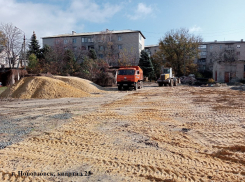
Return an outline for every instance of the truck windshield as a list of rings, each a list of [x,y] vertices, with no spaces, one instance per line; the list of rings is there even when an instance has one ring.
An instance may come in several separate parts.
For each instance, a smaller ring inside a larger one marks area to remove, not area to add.
[[[164,73],[170,73],[170,69],[164,69]]]
[[[135,74],[135,70],[119,70],[118,73],[118,75],[134,75]]]

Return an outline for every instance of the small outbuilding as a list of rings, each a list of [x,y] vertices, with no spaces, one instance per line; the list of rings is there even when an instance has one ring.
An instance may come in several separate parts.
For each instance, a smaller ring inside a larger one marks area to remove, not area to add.
[[[245,60],[238,60],[240,61],[236,61],[230,62],[220,61],[214,62],[213,69],[213,79],[218,82],[223,82],[227,83],[232,82],[236,82],[242,79],[245,79]]]

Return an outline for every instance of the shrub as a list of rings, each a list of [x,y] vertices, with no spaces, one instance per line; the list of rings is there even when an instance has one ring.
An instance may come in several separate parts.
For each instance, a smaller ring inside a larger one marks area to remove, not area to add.
[[[208,78],[208,83],[215,83],[214,79],[210,78],[209,80]]]

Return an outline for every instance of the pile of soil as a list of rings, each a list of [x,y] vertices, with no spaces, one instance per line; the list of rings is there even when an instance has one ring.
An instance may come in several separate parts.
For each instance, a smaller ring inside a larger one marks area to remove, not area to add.
[[[47,77],[41,76],[39,77],[27,77],[22,79],[11,87],[4,91],[0,96],[0,98],[6,98],[8,97],[24,99],[36,98],[43,99],[59,98],[72,97],[88,97],[92,95],[89,93],[97,92],[102,92],[99,88],[101,87],[89,81],[83,79],[72,77],[57,77],[59,76],[51,77]]]
[[[102,87],[88,80],[76,77],[68,76],[70,77],[60,76],[53,76],[53,77],[62,81],[76,88],[84,91],[88,93],[99,93],[104,92]]]

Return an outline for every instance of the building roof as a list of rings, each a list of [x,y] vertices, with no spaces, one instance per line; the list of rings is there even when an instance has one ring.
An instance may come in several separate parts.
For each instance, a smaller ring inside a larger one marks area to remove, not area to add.
[[[201,45],[210,44],[227,44],[240,43],[245,43],[242,38],[240,41],[218,41],[216,40],[212,42],[202,42]]]
[[[157,44],[153,44],[155,45],[146,45],[145,48],[155,47],[159,47],[159,45]]]
[[[89,32],[81,33],[77,33],[73,31],[72,30],[72,34],[66,34],[56,35],[52,36],[42,37],[42,39],[53,38],[69,37],[85,36],[93,35],[97,35],[103,33],[103,31],[97,32]],[[109,32],[113,33],[114,34],[130,33],[134,33],[137,32],[141,34],[144,39],[146,39],[144,35],[143,35],[141,31],[137,30],[114,30],[110,31],[109,29]],[[108,31],[108,30],[105,30],[107,31]]]

